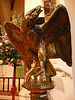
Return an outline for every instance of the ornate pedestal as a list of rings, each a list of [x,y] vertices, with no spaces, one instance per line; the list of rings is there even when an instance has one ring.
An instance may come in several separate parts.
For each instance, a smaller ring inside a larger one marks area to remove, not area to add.
[[[40,62],[41,66],[40,68],[39,66],[32,69],[27,73],[26,74],[25,79],[25,83],[24,81],[23,87],[28,90],[31,91],[30,96],[31,96],[31,100],[48,100],[47,91],[48,90],[50,90],[54,88],[54,83],[51,78],[49,74],[45,71],[44,66],[44,62],[42,61],[40,61],[41,63]]]
[[[51,79],[50,77],[46,76],[46,81],[43,81],[43,79],[41,75],[35,77],[34,78],[30,77],[29,76],[27,81],[27,77],[25,83],[23,85],[24,88],[30,91],[31,91],[30,96],[31,99],[29,100],[48,100],[47,90],[50,90],[54,88],[54,83]],[[38,78],[39,77],[41,78]]]

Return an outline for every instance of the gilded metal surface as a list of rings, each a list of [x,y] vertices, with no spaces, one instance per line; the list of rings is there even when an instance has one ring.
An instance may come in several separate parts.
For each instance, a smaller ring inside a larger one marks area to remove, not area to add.
[[[49,75],[45,74],[45,76],[46,80],[42,80],[44,79],[43,76],[43,72],[39,71],[37,71],[39,68],[37,68],[33,71],[33,75],[31,72],[27,77],[26,75],[25,83],[24,81],[23,87],[31,91],[35,92],[36,90],[39,91],[44,90],[53,89],[55,85],[54,84],[54,83],[51,79]],[[34,71],[36,70],[37,72]]]
[[[34,8],[27,13],[23,19],[22,24],[22,26],[20,27],[11,22],[6,22],[5,24],[5,28],[7,32],[10,39],[14,45],[14,46],[23,60],[25,64],[25,68],[28,70],[27,75],[27,77],[25,81],[24,87],[26,88],[41,89],[46,88],[46,89],[53,86],[54,87],[52,83],[49,79],[51,79],[49,78],[56,75],[56,74],[55,70],[52,65],[49,61],[49,58],[55,58],[55,55],[60,58],[65,62],[66,62],[68,66],[71,66],[72,64],[72,57],[71,42],[70,25],[68,14],[66,8],[62,5],[58,5],[52,14],[47,22],[40,26],[39,24],[38,26],[34,23],[36,23],[38,16],[42,10],[40,9],[43,7],[39,6],[36,6],[38,7]],[[38,78],[34,76],[37,74],[41,77],[40,80],[40,84],[36,79]],[[31,78],[32,76],[33,80]],[[48,77],[47,75],[48,73]],[[45,87],[42,87],[43,86]]]

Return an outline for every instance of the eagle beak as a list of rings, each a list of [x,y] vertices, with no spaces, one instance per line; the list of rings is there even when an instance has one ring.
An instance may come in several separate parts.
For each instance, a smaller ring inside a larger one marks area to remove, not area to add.
[[[37,6],[35,9],[35,11],[39,14],[43,11],[42,7],[43,8],[42,6]]]
[[[24,16],[33,15],[31,14],[38,15],[44,10],[41,8],[44,8],[40,5],[38,6],[37,7],[32,9],[28,12],[26,12],[28,13]]]

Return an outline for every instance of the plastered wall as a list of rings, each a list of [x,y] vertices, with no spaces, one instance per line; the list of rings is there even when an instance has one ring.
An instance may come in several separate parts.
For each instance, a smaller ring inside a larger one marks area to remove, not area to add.
[[[70,17],[71,29],[72,43],[72,70],[73,74],[74,86],[75,88],[75,0],[65,0],[65,4],[66,6]]]
[[[13,10],[11,10],[10,5],[10,0],[0,0],[0,21],[3,27],[4,27],[4,23],[5,21],[9,21],[15,11],[19,14],[21,13],[23,16],[24,12],[24,0],[15,0],[14,6]]]

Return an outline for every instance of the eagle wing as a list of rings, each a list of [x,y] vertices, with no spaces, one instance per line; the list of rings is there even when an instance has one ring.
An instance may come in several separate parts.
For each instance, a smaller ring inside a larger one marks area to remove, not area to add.
[[[72,64],[72,56],[71,52],[72,54],[71,43],[71,36],[70,27],[70,23],[68,15],[66,8],[62,5],[60,5],[62,4],[58,5],[52,14],[49,19],[41,28],[43,30],[44,34],[44,38],[46,46],[47,51],[47,55],[49,58],[53,57],[55,58],[53,54],[52,56],[50,55],[51,49],[55,52],[55,56],[56,54],[58,58],[59,56],[63,61],[67,63],[68,66],[71,66]]]
[[[29,70],[31,67],[32,62],[33,64],[33,60],[37,60],[38,59],[37,56],[37,49],[36,51],[37,48],[34,42],[36,42],[38,38],[36,38],[36,35],[34,31],[31,31],[27,33],[24,32],[21,27],[19,27],[13,23],[11,22],[6,22],[5,24],[5,28],[8,35],[10,39],[17,51],[24,62],[26,68],[27,67]],[[32,38],[34,38],[34,41],[32,41]],[[33,46],[35,48],[32,48],[32,44]],[[38,46],[38,43],[37,44]]]
[[[36,31],[35,31],[31,28],[34,26],[37,19],[42,10],[41,11],[41,6],[36,6],[38,7],[34,8],[28,12],[25,16],[22,21],[22,26],[20,27],[17,25],[11,22],[6,22],[5,24],[5,28],[9,37],[17,51],[21,57],[24,62],[26,67],[28,67],[29,70],[31,67],[31,65],[35,59],[36,62],[38,58],[38,48],[40,40],[40,38]]]

